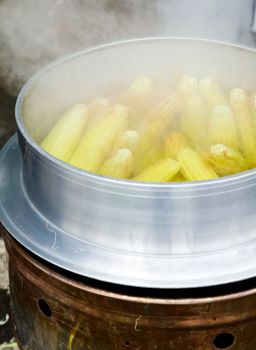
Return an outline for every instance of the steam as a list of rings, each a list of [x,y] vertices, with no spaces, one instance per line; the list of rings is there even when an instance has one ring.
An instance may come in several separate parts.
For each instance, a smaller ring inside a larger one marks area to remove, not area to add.
[[[250,44],[255,44],[255,35],[250,31],[253,23],[254,0],[193,0],[79,0],[1,0],[0,8],[0,83],[10,94],[15,95],[27,79],[42,66],[64,55],[98,44],[128,38],[159,35],[201,37]]]
[[[0,2],[0,82],[10,94],[15,95],[27,79],[35,72],[44,65],[62,56],[88,47],[106,42],[132,37],[140,37],[157,34],[156,10],[153,6],[154,0],[141,1],[133,0],[98,0],[74,0],[43,0],[8,0]]]
[[[179,36],[200,37],[232,42],[238,42],[252,45],[256,43],[255,38],[250,30],[253,22],[254,10],[254,0],[220,0],[195,0],[191,1],[187,0],[171,0],[173,1],[159,0],[160,15],[165,25],[164,31]]]

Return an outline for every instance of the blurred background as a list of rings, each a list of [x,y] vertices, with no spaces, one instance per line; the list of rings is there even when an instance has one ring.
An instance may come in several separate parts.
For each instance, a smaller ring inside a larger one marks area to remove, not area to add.
[[[113,41],[130,38],[150,36],[182,36],[208,38],[256,46],[256,29],[255,0],[131,0],[0,0],[0,147],[15,129],[13,108],[17,94],[24,82],[34,73],[44,65],[60,57],[87,47]]]

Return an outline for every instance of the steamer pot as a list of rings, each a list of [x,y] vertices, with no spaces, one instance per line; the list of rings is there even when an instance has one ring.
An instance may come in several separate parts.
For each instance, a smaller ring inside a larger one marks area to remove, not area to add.
[[[127,83],[139,74],[147,74],[153,77],[169,74],[185,73],[201,77],[209,75],[218,77],[229,85],[255,89],[256,53],[253,49],[225,43],[196,39],[149,38],[121,42],[89,49],[49,65],[34,76],[21,91],[16,106],[16,117],[18,132],[1,151],[0,166],[1,199],[0,216],[2,223],[18,242],[44,260],[73,273],[103,281],[138,287],[161,288],[190,288],[208,286],[244,280],[256,275],[256,170],[215,180],[190,183],[169,184],[146,183],[106,178],[75,168],[56,159],[41,149],[38,144],[44,128],[39,136],[35,131],[40,121],[44,120],[45,130],[54,122],[54,117],[63,111],[68,105],[90,96],[93,92],[120,82]]]

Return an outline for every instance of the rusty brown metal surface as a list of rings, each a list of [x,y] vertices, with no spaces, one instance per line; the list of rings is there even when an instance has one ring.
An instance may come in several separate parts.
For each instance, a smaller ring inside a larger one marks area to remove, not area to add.
[[[21,348],[27,350],[117,350],[123,349],[144,350],[209,350],[215,349],[256,350],[256,288],[229,295],[202,298],[168,299],[130,296],[92,287],[55,271],[33,257],[11,238],[9,234],[5,233],[4,237],[9,256],[9,266],[12,314],[14,319],[16,336]]]

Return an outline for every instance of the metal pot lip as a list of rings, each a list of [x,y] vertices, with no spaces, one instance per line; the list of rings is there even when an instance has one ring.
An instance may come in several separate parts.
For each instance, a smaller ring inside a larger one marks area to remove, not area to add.
[[[252,288],[225,295],[210,296],[204,297],[195,297],[171,298],[169,297],[163,298],[148,296],[139,296],[126,294],[122,294],[119,292],[109,290],[105,288],[100,289],[99,287],[91,286],[90,285],[72,278],[68,278],[63,274],[58,271],[54,271],[48,266],[43,264],[43,262],[39,261],[21,246],[20,243],[14,241],[10,234],[5,232],[4,236],[7,249],[9,255],[16,252],[15,257],[17,257],[17,254],[23,256],[21,257],[30,263],[28,264],[33,264],[39,270],[43,271],[43,273],[50,274],[56,279],[61,282],[69,285],[86,292],[92,293],[96,295],[130,302],[135,302],[140,304],[171,305],[195,305],[229,301],[248,297],[256,293],[256,288]],[[13,240],[15,243],[11,248],[10,242]],[[174,288],[178,291],[180,289]]]
[[[73,53],[55,61],[45,66],[32,76],[22,88],[18,96],[15,107],[15,118],[19,131],[23,136],[34,152],[47,160],[54,166],[76,176],[91,180],[95,180],[104,184],[108,185],[125,187],[127,189],[143,190],[147,189],[168,191],[169,190],[190,190],[211,189],[228,185],[235,185],[244,181],[248,181],[252,178],[256,177],[256,169],[249,170],[238,174],[223,177],[219,179],[191,182],[168,183],[146,182],[113,178],[101,176],[75,167],[56,158],[44,150],[35,142],[26,129],[22,119],[22,104],[28,90],[34,82],[48,71],[65,62],[78,56],[94,52],[125,45],[135,44],[139,44],[147,42],[166,42],[164,41],[187,43],[199,43],[205,45],[213,45],[233,48],[238,50],[250,52],[256,56],[256,52],[255,48],[248,46],[216,40],[208,39],[184,37],[157,36],[155,37],[148,37],[123,40],[95,46]]]

